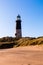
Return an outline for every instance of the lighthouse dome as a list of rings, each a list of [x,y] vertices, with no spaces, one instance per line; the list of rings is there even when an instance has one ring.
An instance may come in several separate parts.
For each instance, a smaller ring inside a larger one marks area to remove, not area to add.
[[[22,17],[18,14],[17,18],[21,18]]]
[[[21,17],[18,13],[17,20],[21,20]]]

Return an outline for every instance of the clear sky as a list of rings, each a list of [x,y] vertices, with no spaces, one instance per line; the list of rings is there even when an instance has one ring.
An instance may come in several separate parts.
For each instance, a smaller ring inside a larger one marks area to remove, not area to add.
[[[34,37],[43,36],[43,0],[0,0],[0,37],[8,36],[12,36],[15,37],[16,28],[15,30],[16,23],[15,20],[16,22],[16,17],[19,13],[20,14],[22,21],[22,36],[26,37],[24,36],[30,37]]]

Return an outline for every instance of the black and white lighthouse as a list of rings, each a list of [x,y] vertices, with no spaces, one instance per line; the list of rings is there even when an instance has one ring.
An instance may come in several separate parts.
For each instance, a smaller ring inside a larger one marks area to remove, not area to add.
[[[16,35],[15,33],[16,37],[17,38],[21,38],[22,36],[21,25],[21,19],[20,15],[18,15],[16,21]]]

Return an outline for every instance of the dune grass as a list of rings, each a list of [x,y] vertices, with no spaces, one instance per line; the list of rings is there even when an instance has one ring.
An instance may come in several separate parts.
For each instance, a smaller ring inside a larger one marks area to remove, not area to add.
[[[16,39],[18,38],[6,37],[2,37],[4,38],[0,38],[0,47],[3,47],[1,46],[7,44],[5,45],[10,46],[12,44],[14,45],[11,47],[17,47],[22,46],[35,45],[43,45],[43,37],[34,38],[30,37],[24,37],[20,38]]]

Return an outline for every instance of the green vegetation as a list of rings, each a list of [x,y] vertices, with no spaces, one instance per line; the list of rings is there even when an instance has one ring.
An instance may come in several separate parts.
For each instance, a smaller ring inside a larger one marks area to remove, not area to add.
[[[43,37],[34,38],[30,37],[24,37],[17,39],[18,38],[8,37],[2,37],[4,38],[0,38],[0,48],[4,48],[17,47],[22,46],[35,45],[39,45],[43,44]]]

